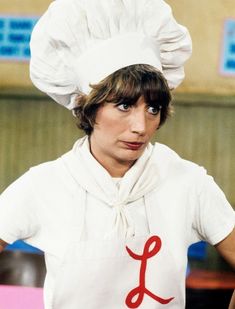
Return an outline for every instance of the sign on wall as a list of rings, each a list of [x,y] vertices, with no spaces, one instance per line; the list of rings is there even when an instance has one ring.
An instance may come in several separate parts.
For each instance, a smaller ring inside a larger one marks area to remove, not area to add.
[[[0,16],[0,60],[9,60],[24,61],[28,61],[30,57],[30,53],[29,44],[31,33],[34,26],[38,19],[39,18],[33,17],[24,17],[4,16]]]
[[[223,45],[222,47],[221,64],[220,70],[222,74],[229,75],[235,75],[235,19],[227,19],[224,24]]]

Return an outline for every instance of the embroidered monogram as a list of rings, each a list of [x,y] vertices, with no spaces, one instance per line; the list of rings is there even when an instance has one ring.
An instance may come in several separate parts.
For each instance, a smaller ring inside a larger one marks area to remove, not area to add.
[[[151,236],[146,242],[144,247],[143,254],[139,255],[130,250],[126,245],[126,249],[128,253],[133,259],[142,261],[141,262],[140,272],[139,279],[139,286],[135,288],[129,292],[126,298],[126,304],[128,308],[138,308],[141,304],[144,298],[145,293],[146,294],[158,302],[162,304],[167,304],[172,300],[175,298],[173,297],[166,299],[160,297],[154,294],[145,287],[145,275],[147,267],[147,260],[152,257],[154,256],[160,251],[161,247],[161,239],[157,236]],[[153,245],[152,249],[149,248]]]

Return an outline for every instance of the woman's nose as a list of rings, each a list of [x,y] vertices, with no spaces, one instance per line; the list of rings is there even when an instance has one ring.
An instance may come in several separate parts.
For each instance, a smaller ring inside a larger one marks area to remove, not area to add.
[[[133,112],[131,122],[131,131],[134,133],[141,134],[141,135],[145,134],[146,130],[146,118],[145,111],[141,110],[133,110]]]

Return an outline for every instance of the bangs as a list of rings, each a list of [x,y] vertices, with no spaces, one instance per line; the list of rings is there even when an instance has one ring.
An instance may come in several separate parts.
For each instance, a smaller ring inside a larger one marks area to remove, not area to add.
[[[135,105],[138,100],[142,95],[147,105],[155,108],[160,111],[160,123],[159,127],[164,123],[169,115],[172,114],[171,93],[165,78],[162,73],[152,66],[145,64],[137,64],[128,66],[118,70],[105,78],[97,84],[90,84],[91,90],[89,94],[79,96],[77,102],[77,107],[73,110],[79,120],[78,127],[86,132],[86,134],[90,135],[96,122],[96,116],[98,109],[106,103],[113,103],[118,105],[122,104]]]
[[[113,74],[113,77],[110,82],[111,87],[109,88],[109,92],[107,93],[106,102],[111,103],[119,104],[123,104],[127,103],[133,106],[142,95],[147,105],[155,107],[165,104],[170,101],[169,93],[169,89],[167,84],[163,76],[158,70],[143,72],[140,68],[139,72],[131,70],[131,66],[128,67],[123,69],[121,75],[118,71]]]

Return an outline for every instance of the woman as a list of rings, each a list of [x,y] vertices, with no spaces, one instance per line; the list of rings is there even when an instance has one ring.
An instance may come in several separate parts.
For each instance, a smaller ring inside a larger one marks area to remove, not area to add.
[[[202,239],[214,245],[231,264],[235,265],[234,222],[234,212],[221,191],[203,168],[181,158],[172,150],[161,144],[150,145],[151,137],[165,121],[171,110],[171,99],[170,88],[176,87],[183,78],[183,64],[190,54],[191,44],[187,30],[176,23],[171,14],[170,8],[162,1],[94,1],[63,0],[54,2],[35,28],[31,43],[32,56],[31,65],[31,78],[35,84],[61,104],[72,109],[86,135],[75,143],[73,149],[55,161],[45,163],[31,169],[14,183],[2,194],[0,203],[0,235],[2,247],[19,238],[45,251],[47,274],[45,285],[45,308],[65,309],[126,308],[184,308],[185,280],[188,245]]]

